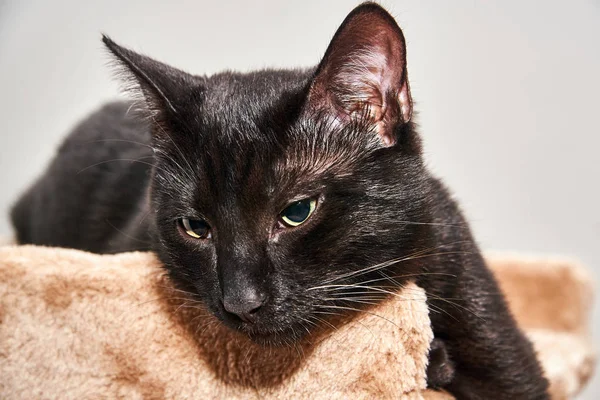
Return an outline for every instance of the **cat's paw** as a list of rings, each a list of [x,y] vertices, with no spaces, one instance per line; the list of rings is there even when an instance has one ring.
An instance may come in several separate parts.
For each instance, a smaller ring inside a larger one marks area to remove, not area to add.
[[[434,338],[430,345],[429,362],[427,369],[427,381],[428,387],[436,389],[442,388],[448,385],[453,380],[455,372],[454,364],[452,362],[449,357],[445,343],[440,338]]]

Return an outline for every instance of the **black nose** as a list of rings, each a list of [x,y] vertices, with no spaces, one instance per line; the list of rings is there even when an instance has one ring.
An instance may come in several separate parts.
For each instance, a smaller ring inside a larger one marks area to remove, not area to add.
[[[255,323],[257,313],[261,307],[265,304],[267,296],[263,293],[253,290],[247,290],[243,293],[239,293],[235,295],[225,295],[223,301],[224,308],[227,312],[235,315],[243,321],[247,323]]]

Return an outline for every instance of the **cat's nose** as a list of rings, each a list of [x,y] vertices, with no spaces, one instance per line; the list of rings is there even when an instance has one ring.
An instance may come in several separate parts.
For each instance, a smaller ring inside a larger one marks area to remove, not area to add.
[[[256,316],[261,307],[265,304],[267,297],[265,294],[256,290],[246,290],[242,293],[237,293],[234,295],[225,295],[223,299],[223,304],[224,308],[228,313],[233,314],[240,318],[243,321],[247,323],[254,323],[256,319]]]

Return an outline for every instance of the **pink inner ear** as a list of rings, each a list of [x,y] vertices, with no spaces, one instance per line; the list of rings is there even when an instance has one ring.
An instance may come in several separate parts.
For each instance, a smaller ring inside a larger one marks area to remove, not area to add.
[[[334,99],[347,111],[351,113],[358,111],[364,106],[369,107],[370,115],[378,120],[380,119],[385,107],[385,98],[381,95],[387,91],[387,83],[385,77],[385,73],[387,62],[387,58],[384,54],[377,52],[364,48],[366,49],[359,49],[347,55],[345,61],[340,65],[338,70],[333,74],[329,83],[329,91],[334,95]]]
[[[401,31],[391,16],[380,7],[372,4],[358,6],[346,19],[334,37],[319,67],[311,91],[309,101],[314,108],[328,110],[334,113],[334,119],[342,121],[354,118],[369,118],[373,124],[383,143],[389,145],[394,143],[393,127],[399,122],[409,122],[412,112],[412,105],[406,71],[405,48],[404,39]]]

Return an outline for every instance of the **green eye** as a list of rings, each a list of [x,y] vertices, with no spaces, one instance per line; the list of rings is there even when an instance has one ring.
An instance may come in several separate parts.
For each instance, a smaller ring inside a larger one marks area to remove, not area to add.
[[[284,209],[280,215],[281,219],[285,225],[293,227],[298,226],[305,222],[308,219],[315,209],[316,205],[316,199],[307,198],[293,203]]]
[[[211,237],[210,227],[206,221],[202,220],[197,220],[186,218],[181,218],[179,221],[180,227],[187,235],[193,238],[198,239],[207,239]]]

